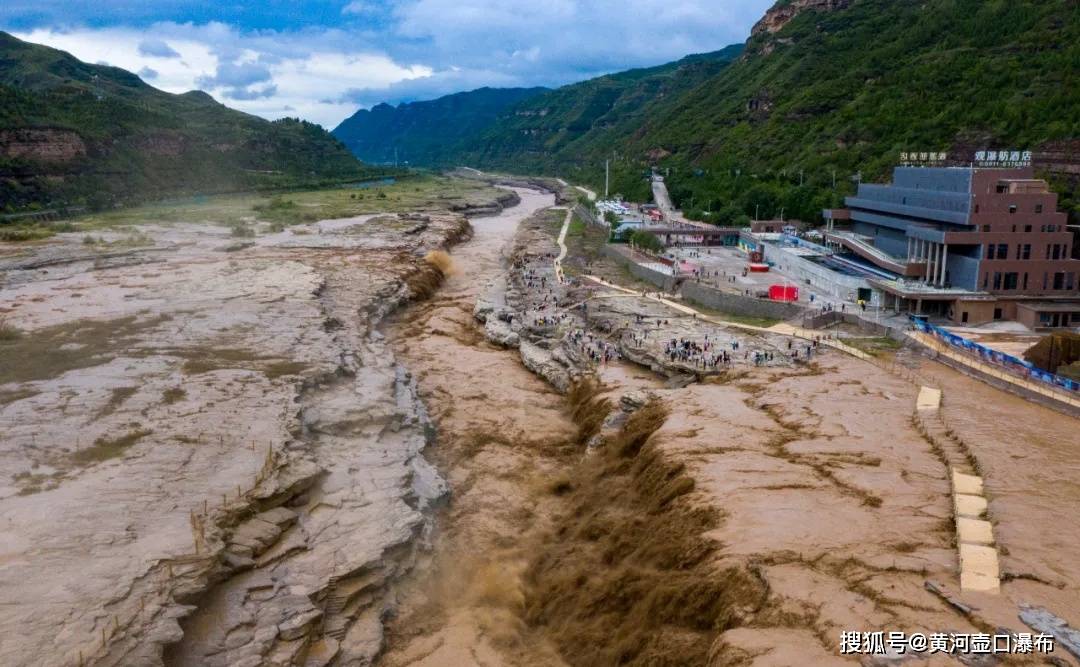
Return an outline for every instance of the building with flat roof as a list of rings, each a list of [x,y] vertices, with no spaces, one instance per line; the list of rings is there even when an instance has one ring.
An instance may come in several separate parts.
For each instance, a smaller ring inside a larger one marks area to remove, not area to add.
[[[895,275],[895,279],[872,280],[870,284],[884,292],[884,305],[897,311],[942,316],[955,322],[976,324],[998,319],[1017,319],[1032,327],[1080,326],[1080,260],[1071,259],[1072,233],[1066,229],[1066,214],[1057,211],[1057,197],[1043,180],[1036,179],[1030,166],[1011,168],[952,167],[896,167],[891,184],[860,184],[856,195],[846,198],[846,210],[825,210],[827,245],[852,254]]]

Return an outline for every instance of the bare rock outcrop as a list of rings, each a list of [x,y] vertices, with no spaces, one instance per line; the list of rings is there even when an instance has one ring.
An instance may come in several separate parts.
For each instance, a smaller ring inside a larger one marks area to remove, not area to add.
[[[0,156],[11,158],[18,158],[44,162],[66,162],[85,155],[88,149],[81,136],[72,130],[45,128],[17,128],[0,130]]]
[[[757,22],[752,29],[751,35],[756,36],[762,34],[772,35],[782,30],[795,17],[807,11],[834,11],[846,8],[850,4],[850,0],[782,0],[767,11],[764,17]]]
[[[410,300],[430,293],[442,275],[424,256],[469,236],[469,222],[459,214],[431,211],[423,216],[385,216],[307,225],[260,236],[235,252],[219,252],[229,230],[196,222],[139,228],[152,245],[118,251],[108,249],[121,233],[104,231],[105,246],[87,246],[78,235],[63,235],[1,265],[7,323],[22,332],[11,354],[29,361],[0,367],[0,580],[12,612],[0,617],[0,663],[14,665],[220,665],[369,664],[382,646],[382,621],[394,606],[387,587],[412,565],[430,530],[431,508],[447,495],[447,485],[422,455],[433,430],[411,378],[374,327],[383,316]]]

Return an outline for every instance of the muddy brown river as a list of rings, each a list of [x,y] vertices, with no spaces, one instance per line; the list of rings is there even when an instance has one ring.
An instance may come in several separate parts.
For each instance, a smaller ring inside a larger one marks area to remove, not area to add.
[[[1056,556],[1071,550],[1079,531],[1073,526],[1055,534],[1054,509],[1076,508],[1079,498],[1060,442],[1075,433],[1073,421],[937,367],[934,377],[945,387],[947,424],[971,447],[988,477],[990,516],[1001,542],[1004,573],[1002,595],[964,594],[979,611],[968,619],[924,586],[931,581],[956,596],[957,558],[948,473],[939,453],[911,419],[918,384],[837,352],[823,353],[811,367],[753,369],[679,389],[639,366],[618,361],[598,369],[604,397],[617,404],[625,392],[647,393],[665,406],[631,463],[587,455],[569,401],[524,367],[516,351],[492,346],[472,316],[476,299],[505,274],[506,252],[518,224],[552,202],[552,197],[521,190],[522,204],[494,218],[474,219],[475,237],[454,249],[452,274],[432,300],[410,306],[385,329],[397,355],[414,375],[439,432],[429,455],[453,488],[424,563],[399,587],[399,614],[389,623],[382,665],[795,664],[844,664],[837,641],[844,630],[976,631],[989,625],[1026,631],[1015,615],[1020,604],[1046,605],[1067,618],[1076,616],[1077,567]],[[1007,406],[1019,431],[975,416],[987,401]],[[1025,460],[1054,465],[1050,486],[1039,486],[1037,469],[1010,475],[1008,466]],[[594,292],[594,302],[623,313],[652,308]]]
[[[564,464],[561,451],[577,430],[565,413],[563,397],[522,366],[516,353],[487,344],[472,314],[477,296],[504,271],[504,253],[521,220],[554,203],[554,196],[520,189],[521,204],[497,216],[473,219],[474,238],[452,250],[453,264],[443,288],[428,301],[411,306],[387,328],[400,360],[417,376],[420,395],[438,427],[437,445],[427,453],[450,483],[452,499],[439,518],[433,558],[402,590],[402,609],[388,630],[388,645],[382,665],[561,664],[554,650],[528,633],[520,618],[523,599],[521,576],[530,556],[529,548],[549,523],[542,503],[536,503],[548,478]]]

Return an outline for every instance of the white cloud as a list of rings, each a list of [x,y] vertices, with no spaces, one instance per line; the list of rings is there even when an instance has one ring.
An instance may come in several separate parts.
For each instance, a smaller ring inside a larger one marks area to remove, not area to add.
[[[378,11],[378,7],[367,1],[363,0],[354,0],[346,5],[341,10],[342,14],[354,14],[358,15],[369,14]]]
[[[687,54],[716,50],[745,39],[751,26],[775,0],[544,0],[540,2],[508,2],[504,0],[408,0],[395,7],[396,34],[413,42],[433,59],[471,68],[490,67],[495,63],[537,83],[570,77],[576,72],[611,71],[675,60]],[[412,55],[407,43],[393,53]],[[529,54],[533,57],[515,58],[513,54]]]
[[[162,58],[171,58],[180,57],[178,53],[168,45],[165,41],[157,39],[145,39],[139,43],[138,50],[141,55]]]
[[[201,87],[233,107],[269,118],[295,114],[331,128],[361,105],[422,99],[485,86],[555,86],[614,71],[658,64],[742,41],[773,0],[407,0],[340,0],[340,4],[330,3],[334,26],[242,31],[223,22],[193,23],[159,22],[146,27],[42,28],[16,34],[21,38],[61,48],[88,62],[104,61],[134,72],[145,71],[155,86],[174,93]]]
[[[347,89],[364,88],[382,89],[403,81],[432,75],[431,67],[399,64],[383,53],[339,52],[340,36],[327,33],[333,39],[319,50],[320,41],[307,35],[278,36],[260,33],[245,36],[219,23],[196,26],[184,24],[159,24],[145,30],[122,28],[55,30],[42,29],[16,34],[18,38],[64,50],[84,61],[108,63],[141,74],[156,87],[176,94],[199,88],[227,102],[229,106],[271,119],[296,115],[331,128],[356,110],[354,102],[334,99]],[[165,58],[144,54],[141,45],[167,35],[169,47],[180,57]],[[315,51],[305,47],[314,43]]]

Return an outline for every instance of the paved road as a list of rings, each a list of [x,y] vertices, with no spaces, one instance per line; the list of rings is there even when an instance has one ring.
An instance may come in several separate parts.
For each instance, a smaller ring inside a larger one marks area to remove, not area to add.
[[[687,220],[679,210],[675,209],[664,181],[653,178],[652,188],[654,200],[668,222],[702,228],[711,228],[712,226],[707,223]]]
[[[576,189],[585,194],[590,201],[595,201],[597,197],[596,193],[582,186],[572,186]],[[564,186],[569,186],[569,184],[564,180],[560,178],[556,178],[557,182]]]

